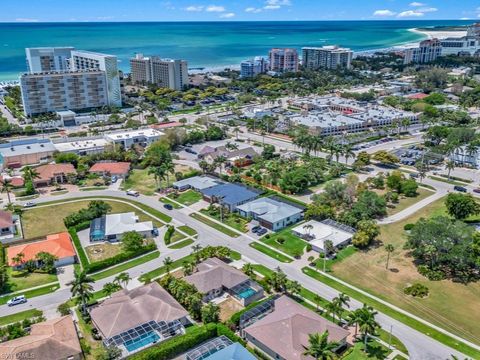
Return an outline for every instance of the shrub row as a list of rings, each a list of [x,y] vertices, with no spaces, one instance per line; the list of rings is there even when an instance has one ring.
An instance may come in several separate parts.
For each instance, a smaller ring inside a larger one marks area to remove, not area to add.
[[[118,264],[139,256],[152,251],[156,250],[157,248],[155,243],[150,243],[144,246],[136,251],[132,252],[123,252],[116,255],[110,258],[105,259],[97,262],[90,263],[82,245],[79,239],[77,232],[85,229],[89,227],[89,222],[83,222],[74,227],[73,227],[68,230],[77,251],[79,258],[82,267],[86,273],[93,273]]]
[[[165,245],[169,245],[171,242],[171,238],[175,230],[174,226],[170,225],[171,226],[168,226],[167,230],[164,236],[164,239]]]

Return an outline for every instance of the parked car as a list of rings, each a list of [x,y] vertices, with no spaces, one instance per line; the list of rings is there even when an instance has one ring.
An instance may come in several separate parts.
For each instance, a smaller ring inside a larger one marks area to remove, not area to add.
[[[118,179],[117,176],[115,176],[115,175],[111,177],[111,183],[116,183]]]
[[[27,208],[36,206],[36,203],[32,201],[28,201],[30,202],[27,202],[24,204],[24,208]]]
[[[468,190],[464,187],[456,185],[455,187],[454,185],[454,190],[460,192],[462,192],[466,193],[467,191]]]
[[[190,148],[186,148],[185,151],[188,153],[195,155],[197,155],[197,152]]]
[[[480,193],[480,188],[477,188],[473,189],[473,192],[478,193]]]
[[[420,176],[416,173],[411,173],[409,174],[410,178],[417,178]]]
[[[173,205],[169,204],[164,204],[163,207],[168,210],[173,210]]]
[[[262,228],[256,232],[258,236],[261,236],[267,233],[269,231],[267,230],[268,229]]]
[[[137,197],[140,195],[138,191],[132,190],[130,189],[126,191],[126,195]]]
[[[257,232],[262,229],[261,226],[255,226],[250,230],[254,233],[258,233]]]
[[[159,234],[158,228],[153,228],[153,230],[151,232],[153,236],[158,236]]]
[[[6,302],[9,307],[14,306],[20,304],[26,303],[27,301],[26,297],[23,295],[21,295],[14,297]]]

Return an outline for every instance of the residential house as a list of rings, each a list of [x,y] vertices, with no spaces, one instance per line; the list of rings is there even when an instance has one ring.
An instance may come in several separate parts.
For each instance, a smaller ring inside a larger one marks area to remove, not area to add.
[[[113,345],[121,349],[125,357],[152,345],[177,335],[185,333],[184,325],[189,323],[187,311],[164,289],[156,281],[130,290],[124,289],[113,294],[108,298],[90,310],[90,314],[93,325],[97,328],[104,340],[104,345],[108,346]]]
[[[174,182],[172,186],[176,190],[180,191],[184,191],[190,189],[192,189],[196,191],[200,191],[223,183],[223,181],[212,177],[206,176],[193,176],[195,177],[188,178]]]
[[[26,139],[16,140],[0,144],[0,168],[4,169],[7,168],[19,168],[23,166],[44,163],[51,161],[53,154],[56,150],[52,142],[47,139],[42,139],[30,138]]]
[[[242,185],[231,183],[224,183],[206,189],[200,190],[203,196],[204,200],[213,203],[218,203],[227,208],[232,212],[239,206],[255,199],[260,195],[258,190],[249,188]]]
[[[30,333],[26,336],[0,343],[0,354],[3,359],[37,359],[60,360],[79,360],[83,359],[83,355],[75,326],[70,316],[66,316],[57,318],[34,324],[31,327]]]
[[[333,341],[339,343],[337,350],[346,345],[346,340],[349,332],[341,327],[329,321],[286,296],[281,296],[273,301],[273,305],[269,310],[268,314],[261,314],[253,323],[242,330],[242,334],[245,339],[273,359],[286,360],[313,360],[313,357],[303,355],[305,348],[309,346],[309,334],[320,334],[329,331],[329,341]]]
[[[94,242],[99,241],[104,241],[115,242],[120,241],[124,233],[131,231],[135,231],[144,237],[151,237],[154,231],[154,227],[152,221],[139,222],[138,216],[133,212],[127,212],[129,213],[109,214],[92,220],[90,226],[90,241]]]
[[[19,269],[23,268],[24,264],[15,262],[14,260],[17,255],[21,253],[24,255],[23,262],[31,260],[36,261],[37,254],[41,252],[46,252],[58,258],[57,259],[54,264],[55,267],[59,267],[73,264],[76,262],[77,256],[68,231],[56,234],[48,235],[45,240],[30,242],[17,245],[13,245],[6,248],[7,254],[8,264],[14,268]]]
[[[5,180],[10,182],[11,185],[15,188],[20,188],[24,186],[25,184],[24,179],[20,176],[0,176],[0,183],[3,183]]]
[[[242,217],[250,217],[258,221],[260,225],[273,231],[277,231],[282,229],[301,220],[303,217],[304,208],[292,205],[274,198],[264,197],[246,203],[237,207],[237,210]]]
[[[13,238],[16,234],[16,221],[18,221],[17,216],[12,215],[11,213],[6,211],[0,210],[0,242],[1,242],[5,243],[9,241],[6,240],[9,239]]]
[[[330,240],[335,248],[340,248],[345,246],[350,243],[352,238],[356,231],[355,229],[346,225],[342,224],[330,219],[326,219],[320,222],[313,220],[309,221],[294,228],[292,232],[296,235],[308,241],[312,246],[312,250],[323,253],[325,250],[325,242]]]
[[[90,173],[96,174],[103,177],[108,177],[115,176],[119,178],[124,179],[128,176],[130,169],[130,162],[110,162],[98,162],[93,165],[89,170]]]
[[[230,339],[223,335],[202,343],[202,344],[191,350],[185,355],[185,360],[255,360],[256,358],[244,347],[239,343],[233,343]]]
[[[263,288],[258,285],[242,272],[228,265],[218,258],[210,258],[197,265],[197,272],[185,277],[184,280],[195,286],[200,293],[204,294],[203,301],[208,302],[227,293],[232,296],[244,306],[263,298]]]
[[[231,150],[226,148],[224,145],[220,147],[216,147],[214,151],[208,151],[211,149],[206,149],[205,151],[201,151],[199,156],[208,163],[214,163],[216,159],[220,157],[224,157],[226,161],[224,166],[245,166],[250,165],[253,161],[253,159],[259,155],[252,147],[247,147],[239,149],[235,149]]]
[[[69,176],[74,176],[77,174],[75,169],[73,165],[69,163],[62,163],[60,164],[48,164],[37,167],[35,169],[38,174],[38,178],[33,179],[35,186],[47,186],[55,184],[61,184],[69,182]]]

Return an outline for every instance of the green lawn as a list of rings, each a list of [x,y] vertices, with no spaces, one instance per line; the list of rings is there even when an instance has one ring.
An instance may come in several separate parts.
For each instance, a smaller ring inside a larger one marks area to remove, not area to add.
[[[358,250],[356,247],[352,246],[348,246],[344,248],[337,252],[337,255],[335,259],[330,259],[325,261],[325,269],[328,273],[332,271],[332,266],[342,261],[348,257],[356,253]],[[318,269],[323,270],[324,263],[324,259],[319,259],[315,262]]]
[[[444,178],[439,176],[434,176],[432,175],[427,177],[430,178],[430,179],[446,183],[453,185],[465,186],[468,184],[465,184],[465,183],[453,180],[448,180],[448,178]]]
[[[58,283],[55,284],[38,288],[33,290],[27,291],[22,292],[21,295],[25,295],[26,298],[29,299],[34,297],[48,294],[53,292],[59,289],[59,287],[60,287]],[[0,297],[0,305],[3,305],[7,303],[7,301],[14,297],[14,295],[7,295]]]
[[[177,196],[175,193],[168,195],[168,197],[184,205],[188,206],[193,204],[201,200],[202,198],[202,194],[193,190],[189,190],[180,193],[179,192]]]
[[[177,228],[182,231],[188,235],[192,236],[196,236],[197,235],[197,231],[190,227],[185,225],[181,226]]]
[[[244,232],[248,231],[247,227],[248,221],[237,214],[233,213],[225,213],[223,217],[223,223],[239,231]],[[207,209],[203,209],[199,211],[204,215],[216,219],[217,221],[221,221],[220,211],[210,211]]]
[[[180,209],[181,207],[181,206],[167,198],[168,197],[162,197],[158,200],[165,204],[170,204],[175,209]]]
[[[127,179],[122,183],[122,188],[126,190],[129,189],[133,189],[145,195],[150,196],[154,194],[157,187],[154,177],[150,174],[148,174],[148,169],[135,169],[130,172],[130,174]]]
[[[92,275],[91,276],[95,281],[111,276],[115,275],[122,272],[157,258],[160,256],[160,252],[156,251],[146,255],[136,258],[132,260],[113,267],[109,268],[108,269]]]
[[[20,312],[11,315],[5,316],[0,317],[0,326],[2,326],[13,323],[23,321],[24,319],[28,319],[41,316],[43,315],[43,312],[39,310],[35,309],[32,309]]]
[[[293,260],[280,253],[277,252],[267,247],[256,242],[249,243],[250,247],[251,247],[263,253],[268,256],[272,257],[278,261],[285,263],[289,263],[293,261]]]
[[[434,194],[435,192],[430,191],[425,189],[419,188],[417,192],[419,194],[415,197],[405,197],[401,196],[398,204],[397,205],[396,203],[394,208],[387,208],[387,215],[390,216],[399,212]]]
[[[305,267],[302,270],[305,274],[332,287],[341,292],[342,292],[359,301],[367,304],[387,315],[397,320],[402,322],[411,327],[456,350],[474,358],[480,358],[480,351],[474,349],[416,320],[393,309],[387,305],[385,305],[342,284],[321,274],[310,268]]]
[[[186,235],[183,234],[175,230],[170,240],[170,243],[174,243],[182,240],[186,238]]]
[[[302,256],[308,243],[296,236],[292,233],[290,228],[281,231],[277,233],[266,235],[260,239],[261,241],[270,246],[274,247],[287,254],[293,257]],[[283,244],[278,240],[282,241],[283,239]]]
[[[57,275],[39,272],[28,273],[27,271],[16,271],[11,268],[7,268],[7,272],[9,280],[7,286],[7,292],[11,292],[22,291],[22,290],[47,284],[58,281]]]
[[[194,243],[194,240],[190,239],[189,239],[175,243],[173,245],[167,246],[171,249],[178,249],[186,247]]]
[[[28,239],[43,237],[49,234],[62,232],[67,230],[63,222],[64,217],[87,207],[91,200],[72,201],[58,204],[59,201],[47,203],[48,208],[42,207],[31,208],[25,211],[22,217],[23,221],[24,237]],[[140,221],[153,221],[156,226],[164,225],[149,216],[135,208],[129,204],[121,202],[109,200],[111,198],[101,198],[112,207],[111,213],[135,212]],[[134,204],[143,210],[148,212],[166,222],[171,221],[171,218],[166,215],[143,204],[134,201],[122,200]]]
[[[194,213],[190,214],[190,216],[195,219],[202,222],[203,223],[231,237],[239,237],[240,235],[226,227],[211,220],[206,216],[198,214],[199,213]]]
[[[341,357],[342,360],[365,360],[374,359],[383,360],[392,352],[379,343],[373,340],[369,339],[367,343],[367,352],[364,351],[364,344],[360,341],[356,343],[351,351],[346,355]]]

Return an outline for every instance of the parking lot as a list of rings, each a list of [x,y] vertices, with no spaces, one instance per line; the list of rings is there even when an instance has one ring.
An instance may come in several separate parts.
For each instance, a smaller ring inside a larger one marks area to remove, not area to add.
[[[387,137],[382,139],[366,142],[367,143],[358,144],[355,146],[353,148],[354,151],[362,150],[370,148],[374,146],[375,146],[393,141],[396,139]]]
[[[443,157],[439,154],[425,153],[425,150],[417,145],[410,145],[409,147],[397,149],[391,152],[395,155],[400,159],[400,163],[404,165],[413,166],[420,160],[424,157],[425,161],[430,165],[437,165],[443,161]]]

